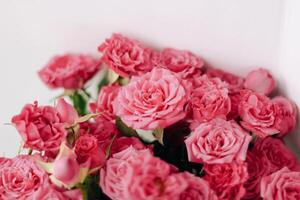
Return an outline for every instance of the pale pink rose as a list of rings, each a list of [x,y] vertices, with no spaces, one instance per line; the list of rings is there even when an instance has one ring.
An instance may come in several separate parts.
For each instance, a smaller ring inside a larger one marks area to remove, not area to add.
[[[151,148],[146,146],[141,142],[139,138],[135,137],[120,137],[118,138],[117,138],[113,141],[111,149],[111,154],[117,153],[126,149],[131,146],[137,150],[140,150],[147,149],[151,150]]]
[[[276,110],[275,105],[271,102],[269,98],[261,94],[255,93],[248,90],[245,90],[241,101],[239,105],[239,113],[242,120],[241,125],[246,129],[252,132],[259,137],[263,138],[272,135],[279,133],[279,131],[276,126]]]
[[[64,141],[67,134],[65,127],[69,122],[74,122],[76,117],[78,117],[76,112],[71,106],[64,102],[64,100],[59,100],[57,107],[45,106],[38,106],[38,103],[30,104],[25,105],[20,114],[17,115],[12,118],[12,122],[16,127],[21,136],[24,141],[25,147],[41,151],[55,151],[59,149],[60,144]]]
[[[288,147],[284,144],[283,140],[270,137],[268,137],[263,139],[259,139],[255,142],[253,151],[258,155],[261,157],[265,156],[265,157],[268,161],[270,164],[270,171],[271,173],[280,169],[285,166],[292,170],[296,170],[297,169],[299,164],[296,157]]]
[[[300,198],[300,172],[291,171],[286,167],[285,167],[280,170],[274,173],[269,176],[263,178],[261,182],[261,197],[265,200],[296,200]]]
[[[100,167],[104,164],[106,160],[106,156],[104,150],[100,148],[100,146],[96,137],[92,135],[88,134],[83,135],[79,136],[75,143],[75,152],[77,156],[77,160],[80,164],[83,163],[88,162],[86,161],[90,160],[90,168],[93,168]]]
[[[83,199],[81,191],[79,189],[69,190],[64,190],[57,188],[51,184],[47,183],[44,183],[43,186],[38,189],[34,194],[31,199],[27,199],[30,200],[81,200]]]
[[[207,182],[203,179],[195,176],[186,172],[182,172],[184,173],[179,173],[170,175],[167,179],[165,183],[165,193],[164,198],[167,200],[167,199],[178,200],[216,200],[218,199],[215,193],[210,187],[208,182]]]
[[[15,199],[22,200],[27,200],[32,199],[32,195],[40,188],[43,183],[48,181],[48,177],[46,173],[38,167],[35,163],[35,158],[32,156],[22,155],[24,156],[18,156],[10,160],[10,164],[2,165],[0,167],[0,199],[6,199],[11,200]]]
[[[239,90],[243,89],[244,79],[238,76],[228,72],[224,71],[220,69],[214,68],[208,68],[206,72],[207,76],[213,78],[215,77],[220,78],[220,79],[228,84],[229,92],[232,93],[238,92]]]
[[[100,115],[99,117],[101,117],[109,121],[114,121],[116,117],[113,110],[113,102],[116,98],[120,89],[120,86],[118,85],[113,85],[109,86],[106,86],[102,87],[98,97],[97,103],[91,103],[90,105],[92,112],[97,113],[101,114]]]
[[[93,77],[98,71],[100,67],[99,62],[91,56],[86,55],[74,54],[67,54],[63,55],[56,56],[50,60],[48,64],[44,68],[38,72],[39,76],[44,83],[49,87],[54,89],[56,88],[75,89],[79,89],[83,87],[85,83]]]
[[[150,151],[143,152],[145,153],[140,153],[128,160],[128,164],[127,171],[126,175],[123,177],[125,186],[124,188],[125,194],[125,199],[136,200],[146,199],[151,200],[156,200],[164,196],[164,190],[165,186],[164,184],[166,180],[170,175],[176,171],[174,167],[163,161],[159,158],[153,156]]]
[[[112,199],[117,200],[122,200],[126,199],[125,196],[125,186],[126,178],[128,174],[130,169],[129,168],[128,160],[132,159],[133,156],[134,158],[137,154],[146,152],[144,151],[146,150],[138,150],[131,146],[126,149],[117,153],[113,154],[113,156],[106,162],[106,166],[100,170],[100,186],[102,190],[106,195]]]
[[[105,150],[111,143],[113,139],[114,138],[118,136],[120,134],[115,124],[102,118],[97,118],[96,120],[83,123],[80,124],[79,136],[80,135],[86,135],[84,134],[92,135],[97,138],[97,140],[101,148]]]
[[[71,184],[75,182],[80,174],[80,165],[78,162],[75,154],[72,154],[68,155],[64,155],[58,158],[58,157],[54,160],[53,165],[53,175],[55,178],[56,179],[65,184]]]
[[[257,69],[256,69],[247,74],[246,78],[245,79],[244,86],[245,88],[253,90],[255,92],[260,93],[266,95],[270,94],[274,89],[276,87],[276,83],[273,77],[268,70],[261,68]]]
[[[155,59],[158,59],[153,63],[159,67],[163,67],[168,69],[178,74],[181,78],[185,78],[186,79],[200,76],[201,72],[201,68],[205,65],[202,59],[191,52],[183,50],[178,50],[170,48],[166,48],[159,52]]]
[[[180,79],[172,72],[166,69],[158,68],[154,68],[151,72],[147,73],[140,77],[133,78],[128,85],[122,87],[114,104],[114,110],[116,111],[116,115],[121,117],[122,121],[130,127],[135,129],[152,130],[159,128],[165,128],[177,122],[185,117],[184,106],[186,102],[186,91]]]
[[[276,123],[276,127],[280,132],[278,135],[278,136],[283,137],[294,130],[297,122],[297,118],[298,110],[296,104],[295,104],[289,100],[284,97],[278,96],[271,100],[274,105],[275,103]]]
[[[229,200],[234,199],[238,200],[242,198],[243,197],[245,193],[245,189],[243,188],[243,184],[245,183],[248,178],[247,166],[246,163],[242,162],[231,162],[233,163],[222,164],[204,165],[204,169],[205,173],[204,179],[208,182],[210,186],[216,193],[218,197],[218,199],[223,200]]]
[[[151,50],[145,47],[137,41],[123,36],[120,34],[114,34],[97,48],[98,50],[103,53],[101,60],[108,65],[108,67],[121,76],[128,77],[134,75],[140,75],[146,72],[151,71],[152,67],[150,59],[151,54]]]
[[[218,117],[226,118],[226,115],[230,112],[231,108],[230,97],[229,99],[227,85],[218,78],[208,78],[205,74],[199,78],[195,80],[196,86],[191,92],[188,103],[187,108],[186,108],[191,118],[200,122],[208,121]]]
[[[248,151],[247,154],[246,162],[247,164],[247,168],[249,176],[248,180],[244,183],[244,187],[246,190],[246,195],[242,198],[246,200],[259,199],[260,195],[260,184],[262,177],[263,177],[270,174],[271,173],[270,164],[267,158],[266,157],[261,155],[262,154],[257,154],[252,151]]]
[[[191,134],[185,141],[186,146],[188,154],[189,161],[198,163],[217,164],[225,163],[229,163],[235,160],[244,161],[246,157],[248,146],[251,140],[251,136],[246,132],[234,121],[227,121],[223,119],[218,119],[218,118],[209,122],[200,124]]]

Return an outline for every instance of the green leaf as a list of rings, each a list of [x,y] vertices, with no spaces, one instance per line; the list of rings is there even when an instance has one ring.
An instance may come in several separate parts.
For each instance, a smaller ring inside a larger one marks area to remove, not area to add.
[[[112,139],[110,144],[109,145],[106,149],[105,152],[106,158],[109,158],[110,156],[111,149],[114,141],[115,141],[117,135],[114,135]]]
[[[79,115],[83,115],[87,114],[87,100],[77,91],[76,90],[73,94],[69,95],[69,96],[72,101],[74,108],[76,109],[79,114]]]
[[[102,87],[103,87],[109,84],[109,81],[107,77],[107,73],[106,73],[102,80],[99,82],[98,87],[98,93],[101,91]]]
[[[119,75],[112,70],[109,70],[107,76],[107,78],[110,84],[114,83],[118,80],[119,76]]]
[[[119,131],[125,136],[138,136],[137,132],[133,129],[129,127],[122,121],[120,117],[116,117],[116,125]]]
[[[136,131],[139,137],[143,142],[151,144],[149,143],[152,143],[157,140],[154,136],[153,133],[155,131],[151,130],[145,130],[137,129]]]
[[[164,130],[162,128],[158,128],[154,130],[153,135],[159,142],[160,144],[164,145],[163,140]]]

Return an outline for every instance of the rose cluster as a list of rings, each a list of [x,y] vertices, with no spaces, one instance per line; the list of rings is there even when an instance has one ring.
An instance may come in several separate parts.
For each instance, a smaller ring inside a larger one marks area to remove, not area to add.
[[[150,48],[138,41],[119,34],[114,34],[98,46],[100,57],[82,54],[67,54],[53,57],[38,73],[42,81],[51,89],[61,88],[65,91],[54,101],[54,105],[39,105],[37,101],[24,106],[20,113],[12,117],[12,122],[22,138],[20,154],[13,158],[0,158],[0,199],[49,200],[105,199],[120,200],[214,200],[265,199],[269,200],[288,199],[300,199],[300,166],[296,157],[284,142],[284,137],[293,132],[297,124],[297,106],[292,101],[276,93],[276,81],[268,70],[261,68],[254,69],[244,77],[207,65],[201,57],[189,51],[167,48],[159,50]],[[90,90],[97,88],[96,92]]]

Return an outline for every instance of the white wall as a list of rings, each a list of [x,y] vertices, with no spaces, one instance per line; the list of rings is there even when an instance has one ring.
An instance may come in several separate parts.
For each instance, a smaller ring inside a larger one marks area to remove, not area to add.
[[[254,66],[263,66],[271,69],[284,85],[289,85],[288,93],[300,103],[300,95],[294,93],[294,86],[297,82],[296,72],[300,70],[295,68],[298,57],[289,53],[294,51],[293,39],[288,39],[281,44],[281,36],[297,38],[291,27],[297,26],[297,20],[299,16],[295,10],[300,8],[298,0],[253,0],[249,1],[231,0],[192,0],[188,1],[174,0],[153,0],[149,1],[133,0],[122,1],[112,0],[95,0],[85,1],[63,0],[28,0],[24,1],[16,0],[0,0],[0,121],[0,152],[10,156],[15,154],[19,141],[17,132],[12,127],[3,125],[4,122],[9,122],[12,115],[18,113],[23,105],[34,100],[38,100],[42,103],[49,103],[49,99],[59,92],[50,92],[37,78],[36,71],[42,67],[53,54],[68,52],[78,52],[97,53],[96,46],[113,32],[120,32],[144,41],[150,45],[158,48],[168,46],[191,50],[201,55],[211,64],[243,74]],[[284,2],[288,2],[287,6],[294,14],[284,17]],[[284,19],[290,21],[283,27]],[[285,54],[284,59],[280,59],[280,53]],[[282,32],[283,28],[290,31]]]
[[[299,13],[300,5],[300,0],[288,0],[286,2],[284,16],[283,18],[284,20],[280,50],[280,64],[278,69],[281,79],[282,90],[293,100],[297,101],[299,107],[300,109],[300,11]],[[298,149],[300,149],[300,129],[299,125],[297,130],[290,138],[290,143],[296,144]],[[300,157],[300,153],[298,153],[299,158]],[[299,118],[299,124],[300,122],[300,116]]]

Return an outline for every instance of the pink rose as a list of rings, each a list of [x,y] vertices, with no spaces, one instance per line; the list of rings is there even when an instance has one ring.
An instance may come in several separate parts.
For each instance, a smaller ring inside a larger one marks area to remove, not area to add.
[[[246,160],[249,177],[247,181],[243,184],[246,190],[246,195],[242,198],[246,200],[259,199],[260,195],[260,184],[262,177],[263,177],[270,174],[271,170],[270,168],[270,164],[266,157],[259,154],[257,154],[252,151],[248,151]]]
[[[106,156],[103,150],[101,149],[97,139],[95,136],[88,134],[84,134],[86,135],[82,135],[76,140],[75,147],[75,152],[77,156],[77,161],[80,163],[84,163],[90,160],[91,164],[90,168],[94,168],[102,166],[105,162],[106,158]]]
[[[99,46],[98,50],[103,53],[101,60],[107,64],[109,68],[110,68],[119,75],[124,77],[128,77],[134,75],[140,75],[146,72],[151,71],[152,67],[150,60],[151,51],[135,40],[130,39],[119,34],[113,34],[112,36]]]
[[[279,96],[280,97],[275,97],[275,98],[271,100],[273,104],[275,104],[276,121],[275,126],[280,132],[278,135],[278,136],[283,137],[294,130],[297,122],[297,115],[298,111],[297,107],[294,103],[283,97]]]
[[[49,106],[38,106],[37,101],[33,104],[27,104],[22,110],[20,114],[13,117],[12,122],[16,127],[18,131],[22,137],[24,141],[26,148],[30,148],[41,151],[54,151],[58,150],[60,145],[65,138],[67,134],[65,127],[69,122],[73,122],[78,115],[71,106],[65,103],[64,100],[59,100],[56,108]],[[74,119],[71,118],[74,117]]]
[[[205,74],[199,78],[195,79],[196,83],[196,87],[191,92],[188,104],[187,109],[192,118],[200,122],[208,121],[218,117],[226,118],[226,115],[230,112],[231,106],[230,97],[229,99],[227,85],[218,78],[209,79]]]
[[[129,167],[128,160],[131,159],[141,152],[143,152],[146,150],[138,150],[131,146],[126,149],[118,153],[113,154],[113,156],[106,162],[106,166],[100,170],[100,186],[102,190],[106,195],[112,199],[117,200],[121,200],[125,199],[125,186],[124,182],[126,181],[126,177],[129,173]]]
[[[232,93],[238,92],[239,90],[243,89],[243,87],[244,79],[231,73],[224,71],[220,69],[214,68],[208,68],[206,72],[207,76],[211,78],[218,77],[216,78],[220,78],[220,79],[228,84],[229,92]]]
[[[295,199],[295,200],[300,198],[300,172],[291,171],[286,167],[285,167],[280,170],[274,173],[269,176],[263,178],[261,182],[261,197],[266,200],[291,200]]]
[[[8,164],[11,162],[11,159],[3,157],[0,157],[0,167]]]
[[[123,178],[125,187],[124,186],[125,195],[124,199],[137,200],[145,199],[152,200],[156,200],[164,196],[165,181],[176,169],[167,163],[163,161],[159,158],[153,156],[149,151],[144,151],[146,152],[140,153],[128,160],[128,164],[127,173]]]
[[[274,89],[276,87],[276,83],[273,77],[268,70],[261,68],[260,68],[250,72],[246,77],[244,84],[244,86],[245,88],[253,90],[255,92],[260,93],[266,95],[270,94]]]
[[[271,135],[279,133],[279,131],[276,126],[276,112],[274,104],[270,100],[269,98],[263,95],[251,92],[252,91],[244,91],[243,94],[242,99],[239,105],[239,114],[242,119],[241,124],[244,128],[252,132],[259,137],[263,138]]]
[[[298,169],[297,168],[299,163],[298,162],[296,157],[295,156],[287,147],[283,142],[283,140],[270,137],[265,138],[257,140],[254,145],[254,147],[253,151],[262,158],[263,156],[267,159],[270,164],[270,172],[273,172],[278,170],[285,166],[292,170]]]
[[[201,73],[201,69],[204,65],[204,64],[203,60],[199,57],[188,51],[182,50],[178,50],[170,48],[165,48],[167,49],[162,49],[164,50],[158,54],[160,55],[156,57],[157,61],[154,62],[157,66],[166,68],[173,72],[177,73],[180,77],[187,79],[188,78],[192,78],[195,76],[199,77]]]
[[[115,115],[113,109],[113,102],[116,98],[120,89],[120,86],[116,85],[112,85],[112,86],[103,86],[99,94],[97,103],[93,103],[90,105],[92,112],[96,113],[100,113],[100,116],[109,121],[114,121],[115,119]]]
[[[38,73],[41,79],[48,87],[52,88],[79,89],[83,87],[85,83],[95,75],[99,71],[100,66],[97,60],[90,56],[86,55],[68,54],[57,56],[51,59],[49,63],[41,70]]]
[[[43,186],[38,189],[34,194],[31,200],[81,200],[83,199],[81,191],[79,189],[69,190],[64,190],[57,188],[54,186],[48,183],[44,183]]]
[[[140,77],[134,77],[128,85],[122,87],[114,104],[114,109],[117,115],[121,117],[122,121],[130,127],[135,129],[152,130],[159,128],[165,128],[177,122],[185,117],[184,106],[186,102],[186,91],[180,80],[175,74],[168,70],[160,68],[156,68]]]
[[[203,179],[195,176],[186,172],[182,172],[184,173],[179,173],[170,175],[167,179],[165,183],[165,199],[184,200],[216,200],[218,199],[216,195],[207,182]]]
[[[225,163],[229,163],[235,160],[245,161],[246,157],[248,146],[251,140],[251,136],[246,132],[234,121],[227,121],[223,119],[215,119],[209,122],[200,124],[191,134],[185,141],[186,146],[188,154],[189,161],[198,163],[217,164]]]
[[[205,174],[204,179],[209,183],[211,188],[215,191],[218,197],[218,199],[223,200],[228,200],[235,199],[239,200],[243,197],[245,193],[245,189],[243,188],[243,184],[245,183],[248,178],[247,166],[245,163],[241,162],[234,162],[226,164],[221,164],[205,165],[204,168]]]
[[[38,167],[35,163],[35,158],[32,156],[27,156],[18,156],[10,160],[10,164],[2,165],[0,167],[0,199],[11,199],[26,200],[24,199],[30,200],[35,191],[39,189],[44,182],[48,181],[48,177],[46,173]]]

